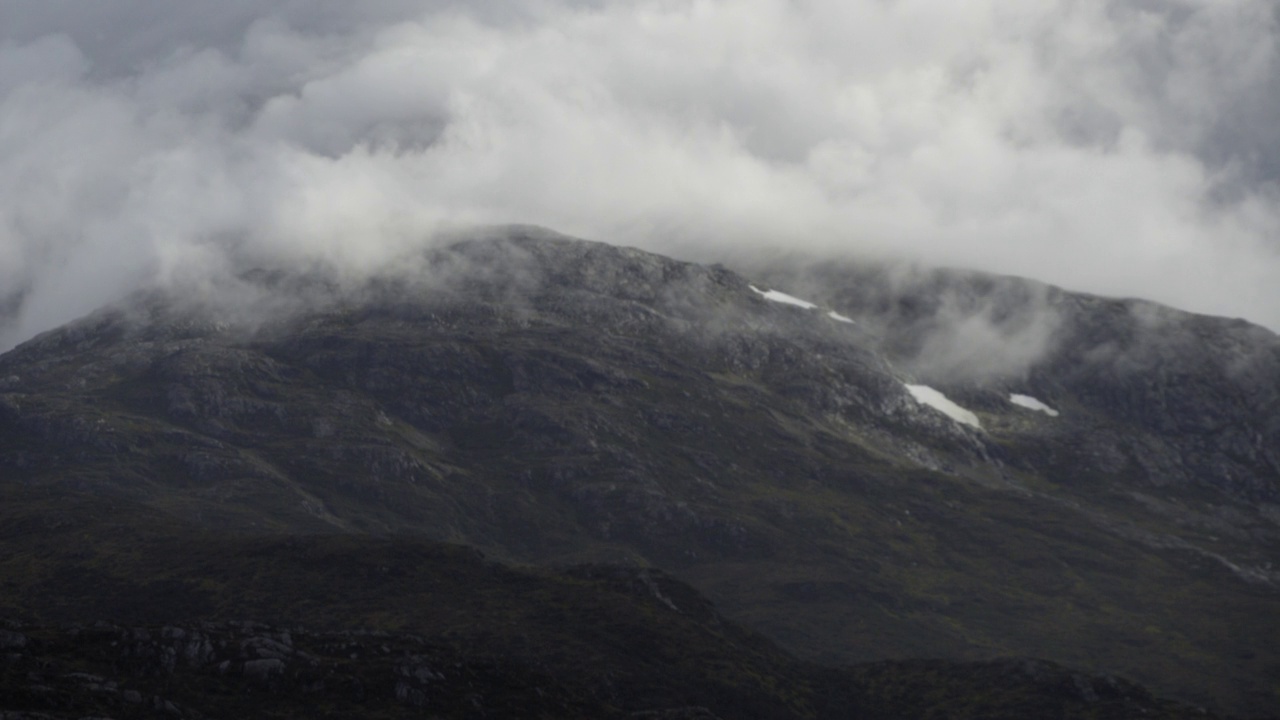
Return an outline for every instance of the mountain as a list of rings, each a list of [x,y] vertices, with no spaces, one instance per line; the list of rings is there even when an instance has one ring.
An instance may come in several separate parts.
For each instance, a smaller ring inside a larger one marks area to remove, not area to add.
[[[1144,302],[1083,296],[1024,280],[961,272],[787,260],[733,271],[524,228],[505,228],[427,253],[394,273],[359,282],[321,272],[249,271],[229,297],[153,291],[33,339],[0,357],[0,469],[3,516],[0,611],[40,628],[104,618],[135,625],[244,617],[287,625],[292,615],[328,633],[353,625],[411,634],[425,622],[390,600],[333,600],[307,610],[305,594],[273,607],[258,582],[299,562],[287,552],[215,567],[193,557],[260,557],[247,547],[276,540],[463,544],[503,563],[552,567],[660,568],[710,599],[729,623],[743,624],[809,661],[831,665],[926,657],[976,663],[1009,656],[1038,657],[1095,675],[1130,677],[1169,697],[1223,711],[1258,715],[1280,706],[1280,431],[1280,338],[1248,323],[1190,315]],[[892,687],[917,687],[895,674]]]

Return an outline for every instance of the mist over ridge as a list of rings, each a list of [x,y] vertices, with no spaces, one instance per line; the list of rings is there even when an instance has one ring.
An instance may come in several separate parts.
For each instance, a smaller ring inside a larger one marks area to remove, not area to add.
[[[385,0],[353,6],[328,0],[219,3],[131,1],[102,4],[0,0],[0,325],[1,349],[150,284],[215,292],[245,268],[327,267],[355,279],[402,261],[452,228],[514,221],[695,260],[753,259],[796,249],[819,257],[892,256],[1025,276],[1089,292],[1140,297],[1280,328],[1277,180],[1280,175],[1278,22],[1276,6],[1262,1],[1149,3],[1137,0],[950,3],[932,2],[540,2],[515,11],[500,4]]]

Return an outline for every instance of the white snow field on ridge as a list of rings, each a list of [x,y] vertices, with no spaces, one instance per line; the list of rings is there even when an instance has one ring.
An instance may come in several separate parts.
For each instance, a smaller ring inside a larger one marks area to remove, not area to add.
[[[764,291],[753,285],[749,285],[750,289],[758,294],[762,295],[766,299],[772,301],[797,306],[806,309],[815,309],[819,306],[815,304],[795,297],[775,290]]]
[[[941,412],[957,422],[981,429],[981,425],[976,415],[972,412],[960,406],[949,399],[941,392],[931,387],[923,385],[903,384],[917,402],[930,407]]]
[[[1032,410],[1043,412],[1052,417],[1057,417],[1061,413],[1034,397],[1017,393],[1009,395],[1009,402],[1015,405]]]

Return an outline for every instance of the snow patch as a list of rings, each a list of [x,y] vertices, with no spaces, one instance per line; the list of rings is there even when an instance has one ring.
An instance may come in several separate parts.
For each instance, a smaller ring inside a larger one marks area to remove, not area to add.
[[[835,311],[831,311],[826,314],[832,319],[840,322],[852,324],[856,324],[854,320]]]
[[[1053,417],[1059,416],[1059,412],[1036,398],[1027,395],[1017,394],[1010,394],[1009,401],[1013,404],[1029,409],[1043,412]]]
[[[956,404],[939,391],[928,386],[920,385],[905,384],[906,388],[917,402],[936,409],[956,421],[977,428],[981,428],[978,418],[974,413]]]
[[[753,285],[749,285],[750,289],[758,294],[762,295],[765,299],[776,302],[788,304],[808,309],[816,309],[817,305],[784,293],[775,290],[763,291]]]

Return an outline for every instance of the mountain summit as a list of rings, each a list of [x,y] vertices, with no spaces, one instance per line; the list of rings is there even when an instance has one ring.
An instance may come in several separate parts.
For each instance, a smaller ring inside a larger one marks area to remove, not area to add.
[[[401,270],[357,283],[321,273],[248,272],[235,299],[148,293],[32,339],[0,357],[0,490],[9,560],[0,563],[7,590],[0,608],[32,622],[75,622],[106,608],[118,616],[161,611],[215,617],[219,591],[198,573],[166,570],[163,602],[91,592],[65,574],[93,572],[99,587],[136,587],[137,564],[113,537],[156,530],[209,542],[330,535],[457,542],[504,562],[552,566],[659,567],[708,596],[725,615],[810,660],[842,664],[919,656],[975,661],[1010,655],[1039,657],[1092,672],[1130,677],[1178,699],[1230,712],[1259,713],[1280,706],[1280,426],[1280,338],[1248,323],[1186,314],[1149,303],[1079,295],[1029,281],[950,271],[908,271],[883,265],[782,263],[736,272],[525,228],[504,228],[427,253]],[[375,622],[372,615],[309,615],[309,622]],[[414,625],[393,612],[378,617],[403,629]],[[33,541],[58,562],[33,561]]]

